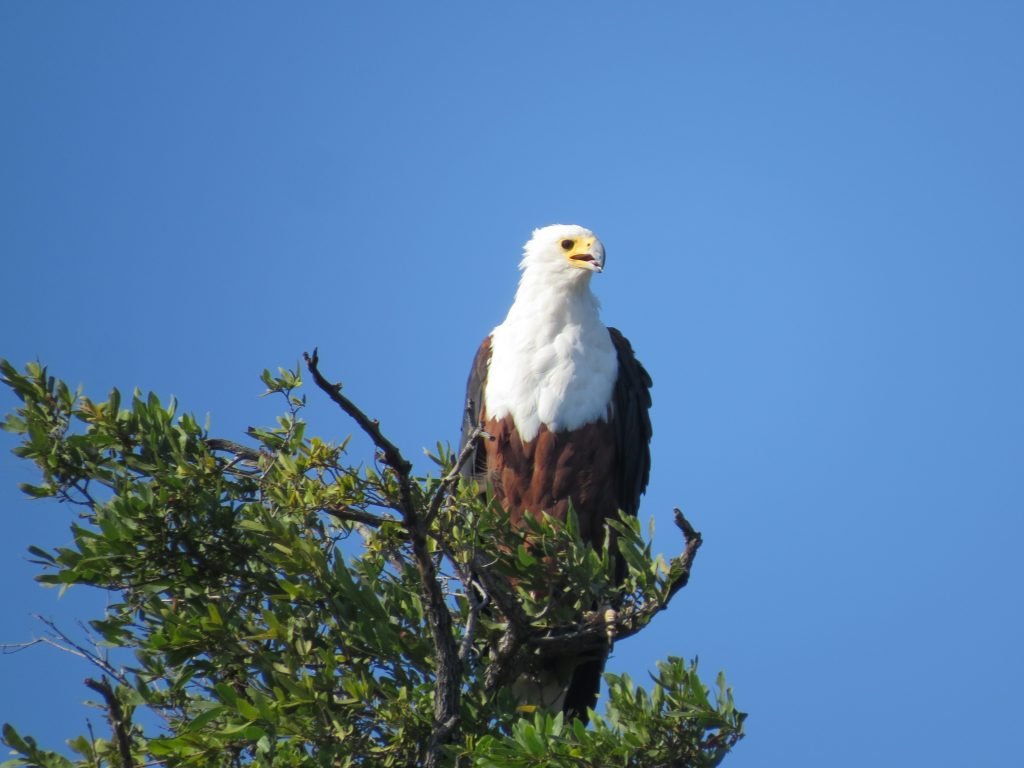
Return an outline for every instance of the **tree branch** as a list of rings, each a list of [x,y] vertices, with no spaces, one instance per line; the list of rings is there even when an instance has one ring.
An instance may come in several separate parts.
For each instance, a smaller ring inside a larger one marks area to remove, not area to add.
[[[399,492],[398,507],[409,535],[414,557],[420,576],[427,617],[437,658],[437,667],[433,703],[433,729],[426,748],[424,764],[427,768],[437,768],[443,757],[442,748],[451,738],[458,723],[462,668],[453,629],[453,622],[427,542],[427,522],[420,514],[413,497],[412,465],[381,431],[377,421],[371,419],[341,392],[341,384],[329,382],[320,372],[318,354],[315,348],[312,354],[304,353],[305,362],[317,386],[351,418],[355,421],[381,452],[385,463],[395,472]]]
[[[495,650],[485,676],[485,690],[491,694],[508,682],[515,670],[518,654],[524,643],[537,632],[506,580],[504,584],[498,584],[500,576],[496,576],[480,556],[476,555],[472,562],[472,571],[483,586],[486,595],[495,605],[504,617],[507,623],[505,630]]]
[[[672,567],[679,567],[679,573],[670,585],[662,608],[667,607],[668,603],[677,592],[688,584],[693,561],[703,542],[700,532],[696,531],[683,515],[680,509],[674,508],[674,521],[676,525],[683,533],[685,544],[684,552],[672,561]]]
[[[488,602],[486,594],[477,594],[477,585],[470,579],[462,579],[470,606],[470,611],[467,619],[459,649],[459,659],[463,664],[467,663],[474,644],[480,613]]]
[[[379,517],[371,513],[348,506],[332,505],[326,505],[321,507],[324,512],[339,520],[360,523],[373,528],[378,528],[384,523],[394,519],[389,516]]]
[[[244,460],[254,463],[258,463],[263,454],[258,450],[247,447],[235,442],[226,439],[216,438],[209,438],[204,441],[207,447],[213,451],[224,451],[235,455]]]
[[[47,627],[53,635],[60,639],[65,645],[57,642],[53,639],[45,636],[37,638],[29,643],[23,644],[27,647],[40,642],[62,651],[79,657],[88,661],[123,685],[129,685],[127,678],[102,657],[77,643],[64,632],[58,628],[54,621],[39,614],[32,615]]]
[[[134,768],[134,762],[132,757],[130,736],[131,722],[124,714],[123,710],[114,690],[106,678],[102,678],[98,681],[91,678],[86,678],[84,684],[91,689],[102,695],[105,701],[108,714],[108,718],[115,737],[123,768]]]
[[[384,462],[394,470],[399,480],[401,509],[403,515],[415,513],[412,501],[411,478],[412,465],[401,453],[399,449],[381,432],[378,421],[371,419],[351,401],[341,393],[341,384],[328,382],[319,370],[318,351],[315,347],[312,354],[304,353],[303,357],[317,386],[351,418],[352,418],[383,454]]]
[[[676,574],[667,585],[662,595],[639,606],[617,613],[614,624],[614,639],[621,640],[633,636],[647,626],[656,614],[666,609],[674,596],[688,583],[694,559],[702,543],[702,538],[677,507],[674,511],[674,522],[683,533],[685,544],[683,552],[670,562],[669,572]],[[533,634],[526,640],[527,644],[553,656],[574,653],[580,654],[607,646],[609,629],[603,612],[594,612],[586,616],[582,622],[569,631],[543,634]]]

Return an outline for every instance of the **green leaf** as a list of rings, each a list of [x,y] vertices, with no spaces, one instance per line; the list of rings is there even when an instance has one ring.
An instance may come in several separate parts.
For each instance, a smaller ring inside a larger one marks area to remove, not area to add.
[[[533,725],[524,722],[519,730],[517,735],[519,743],[525,747],[528,753],[535,757],[542,757],[546,751],[544,742]]]
[[[238,698],[235,703],[235,706],[238,712],[244,717],[251,721],[257,720],[260,716],[260,712],[253,704],[242,698]]]
[[[529,554],[527,548],[523,545],[519,545],[516,550],[516,554],[519,565],[527,569],[535,566],[538,562],[536,558]]]
[[[56,494],[56,489],[51,485],[36,486],[28,483],[19,483],[19,489],[25,494],[34,498],[40,498],[51,497]]]
[[[225,715],[231,711],[229,707],[222,705],[216,705],[206,710],[193,718],[186,724],[186,732],[195,732],[200,730],[209,723],[216,719]]]

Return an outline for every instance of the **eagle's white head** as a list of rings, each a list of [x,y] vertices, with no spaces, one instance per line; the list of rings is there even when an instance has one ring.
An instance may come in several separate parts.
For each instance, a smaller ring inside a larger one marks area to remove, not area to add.
[[[543,273],[547,279],[559,279],[587,282],[592,273],[602,271],[605,263],[605,252],[603,244],[590,230],[577,225],[556,224],[534,230],[532,237],[524,246],[524,254],[520,267],[525,272]]]

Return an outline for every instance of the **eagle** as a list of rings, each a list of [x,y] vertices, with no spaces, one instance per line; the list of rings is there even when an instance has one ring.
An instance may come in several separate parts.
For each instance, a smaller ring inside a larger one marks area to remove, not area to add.
[[[519,285],[507,317],[481,342],[468,378],[462,447],[477,433],[462,472],[493,492],[493,498],[507,510],[511,524],[518,527],[526,514],[539,518],[544,512],[564,522],[571,502],[577,516],[582,539],[596,549],[604,544],[608,520],[622,512],[635,516],[649,478],[651,425],[649,416],[651,379],[622,333],[601,323],[599,301],[590,289],[591,278],[605,268],[605,247],[592,231],[577,225],[554,225],[536,229],[524,247]],[[512,688],[521,702],[587,720],[587,709],[595,706],[608,650],[598,657],[549,660],[546,667],[521,677]],[[618,557],[617,578],[621,579],[626,568]]]

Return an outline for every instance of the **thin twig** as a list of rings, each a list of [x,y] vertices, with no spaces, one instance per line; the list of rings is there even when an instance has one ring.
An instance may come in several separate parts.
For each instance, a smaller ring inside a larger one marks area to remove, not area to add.
[[[85,480],[84,484],[79,481],[75,482],[72,487],[84,496],[86,500],[85,502],[75,501],[73,503],[79,504],[95,508],[96,502],[88,490],[89,481]]]
[[[461,470],[476,448],[475,441],[481,437],[490,437],[479,424],[471,432],[461,449],[451,470],[443,477],[429,500],[425,519],[428,526],[436,517],[445,498],[449,496],[451,490],[457,482],[461,474]]]
[[[45,643],[45,638],[34,638],[33,640],[20,643],[6,643],[0,644],[0,653],[7,655],[18,653],[41,643]]]
[[[395,520],[387,516],[379,517],[371,513],[356,509],[346,505],[325,505],[320,508],[325,512],[338,520],[360,523],[373,528],[379,528],[383,523]]]
[[[127,678],[108,662],[97,654],[87,649],[70,638],[66,633],[59,629],[53,621],[38,614],[34,614],[35,618],[41,622],[66,645],[63,645],[48,637],[37,638],[33,643],[40,642],[84,659],[88,661],[124,685],[129,685]]]

